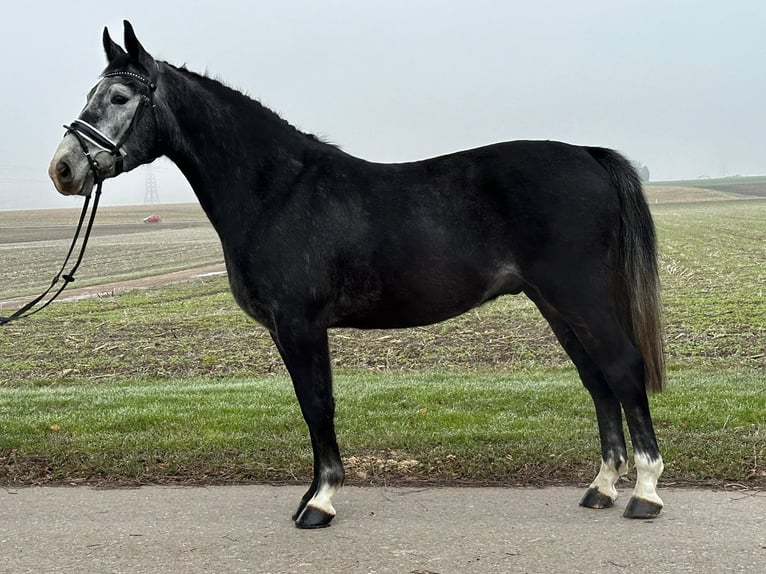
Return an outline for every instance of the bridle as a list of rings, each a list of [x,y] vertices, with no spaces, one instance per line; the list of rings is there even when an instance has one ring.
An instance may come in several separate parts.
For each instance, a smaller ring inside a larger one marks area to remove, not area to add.
[[[139,103],[127,128],[116,142],[89,123],[81,119],[75,119],[69,126],[65,125],[66,133],[74,136],[80,145],[94,176],[95,183],[100,185],[104,178],[100,173],[100,166],[97,160],[91,153],[86,142],[89,142],[102,150],[111,154],[115,161],[114,167],[115,171],[114,176],[121,174],[123,170],[123,159],[125,154],[122,149],[124,144],[135,128],[147,109],[151,110],[156,123],[155,107],[153,102],[153,98],[156,87],[156,78],[154,74],[149,78],[130,71],[116,71],[103,74],[103,78],[124,76],[137,80],[147,88],[146,93],[142,94]]]
[[[77,258],[69,272],[65,272],[67,264],[73,253],[85,221],[91,199],[91,193],[86,196],[74,236],[63,264],[47,289],[40,295],[23,306],[8,317],[0,316],[0,326],[22,318],[26,318],[43,310],[61,294],[68,284],[75,281],[74,274],[79,267],[83,258],[95,217],[102,190],[102,185],[105,178],[101,171],[101,167],[88,146],[88,141],[101,150],[110,153],[114,158],[115,177],[123,172],[123,159],[126,154],[122,149],[125,143],[147,110],[151,110],[157,130],[157,122],[153,98],[156,87],[156,72],[149,78],[130,71],[115,71],[103,74],[103,78],[123,76],[137,80],[147,88],[146,93],[142,94],[139,103],[127,128],[116,142],[89,123],[78,118],[69,125],[65,125],[66,134],[72,134],[77,140],[87,160],[96,185],[95,197]],[[54,288],[63,278],[63,282],[48,300],[37,307]]]

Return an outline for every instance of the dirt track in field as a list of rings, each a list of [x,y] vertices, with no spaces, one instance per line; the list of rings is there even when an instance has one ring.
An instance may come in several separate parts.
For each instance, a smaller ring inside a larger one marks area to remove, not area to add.
[[[107,283],[78,288],[67,288],[57,300],[62,301],[70,301],[93,297],[116,295],[137,289],[144,289],[188,281],[197,278],[226,274],[224,263],[217,263],[169,273],[165,273],[141,278]],[[0,308],[13,307],[26,303],[31,297],[21,297],[0,301]]]
[[[5,212],[6,219],[0,229],[0,245],[6,245],[12,248],[14,244],[24,249],[20,244],[31,244],[53,241],[68,245],[74,234],[79,213],[71,210],[56,210],[49,212]],[[155,224],[144,223],[135,208],[106,208],[99,216],[106,217],[107,222],[97,222],[92,229],[92,237],[97,238],[191,229],[209,229],[211,224],[197,213],[199,207],[182,205],[164,208],[163,212],[167,211],[171,220]],[[223,262],[214,264],[198,265],[185,270],[170,272],[158,272],[142,278],[103,282],[98,284],[82,287],[68,287],[59,300],[63,301],[118,294],[137,289],[142,289],[187,281],[199,277],[226,273]],[[12,308],[30,300],[31,296],[0,298],[0,308]],[[39,221],[47,224],[33,225],[27,223]]]

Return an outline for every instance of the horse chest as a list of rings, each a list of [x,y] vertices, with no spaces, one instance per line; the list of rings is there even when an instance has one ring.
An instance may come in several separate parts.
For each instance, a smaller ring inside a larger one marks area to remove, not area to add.
[[[240,308],[250,317],[270,330],[274,330],[275,316],[279,306],[273,295],[268,288],[268,282],[253,278],[249,272],[240,265],[232,264],[230,258],[226,258],[230,289],[233,297]]]
[[[330,303],[328,294],[332,291],[327,282],[327,272],[320,272],[321,266],[306,260],[300,255],[289,256],[285,254],[259,258],[253,251],[243,257],[227,255],[226,260],[230,287],[233,297],[239,306],[252,318],[270,330],[275,330],[277,320],[291,314],[305,315],[310,314],[310,309]]]

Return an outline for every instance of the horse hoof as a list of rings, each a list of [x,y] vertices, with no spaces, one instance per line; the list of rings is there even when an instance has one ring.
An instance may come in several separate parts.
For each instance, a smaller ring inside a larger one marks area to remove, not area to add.
[[[598,509],[612,508],[614,502],[610,497],[602,493],[597,488],[589,488],[584,495],[579,504],[583,507]]]
[[[623,514],[624,518],[639,519],[649,519],[657,517],[662,509],[662,505],[654,502],[635,497],[631,497]]]
[[[296,510],[292,514],[291,518],[294,522],[297,521],[300,516],[306,508],[307,506],[307,500],[302,500],[300,504]]]
[[[315,529],[328,527],[335,516],[313,507],[307,506],[305,509],[295,521],[295,527],[303,529]]]

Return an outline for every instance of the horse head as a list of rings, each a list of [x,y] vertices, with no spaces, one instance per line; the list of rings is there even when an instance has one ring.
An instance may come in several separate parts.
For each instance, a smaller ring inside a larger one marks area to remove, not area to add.
[[[155,93],[159,67],[153,57],[147,53],[138,40],[130,23],[124,21],[124,49],[114,42],[105,27],[103,35],[103,44],[108,64],[96,86],[89,92],[87,102],[78,118],[69,126],[51,161],[48,172],[57,190],[64,195],[89,195],[95,184],[145,163],[149,163],[159,156],[155,102]]]

